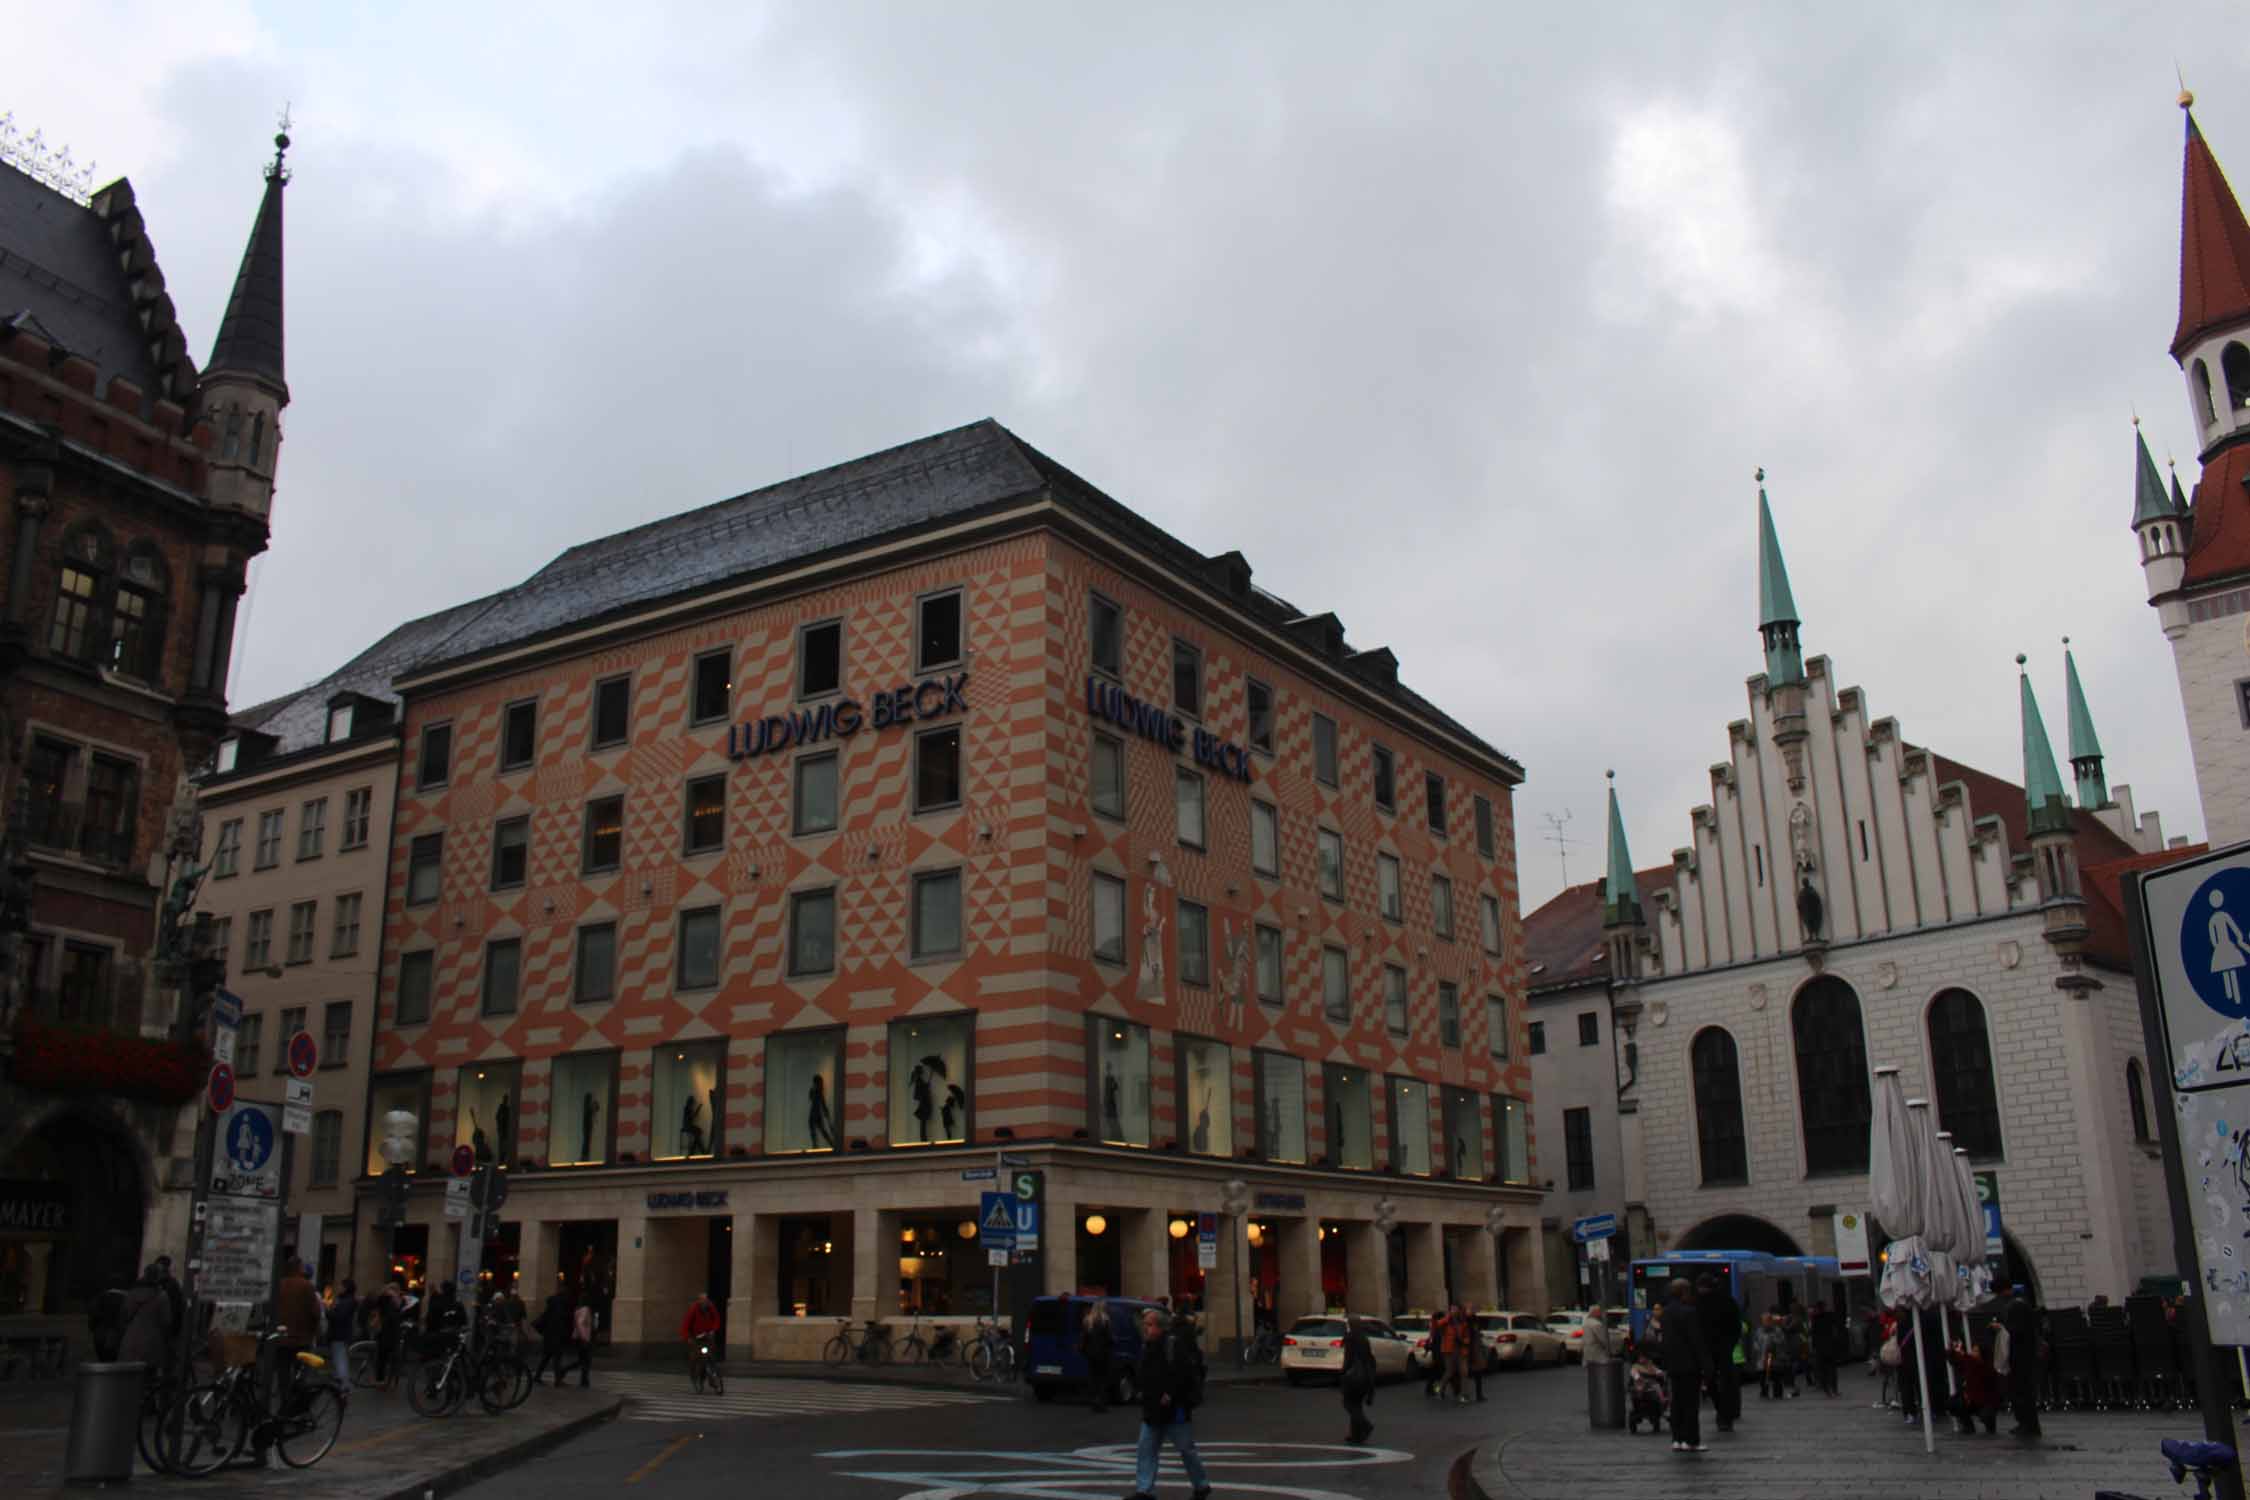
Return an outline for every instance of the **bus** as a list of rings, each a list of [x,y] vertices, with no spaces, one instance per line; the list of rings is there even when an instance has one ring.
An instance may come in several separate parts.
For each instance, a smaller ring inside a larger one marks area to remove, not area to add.
[[[1637,1343],[1642,1338],[1649,1314],[1662,1304],[1665,1289],[1674,1278],[1695,1282],[1707,1274],[1722,1279],[1748,1321],[1772,1312],[1787,1312],[1793,1307],[1832,1300],[1840,1287],[1850,1291],[1849,1281],[1866,1282],[1866,1277],[1843,1278],[1836,1257],[1806,1256],[1776,1256],[1748,1250],[1691,1250],[1631,1262],[1629,1296],[1631,1335]]]

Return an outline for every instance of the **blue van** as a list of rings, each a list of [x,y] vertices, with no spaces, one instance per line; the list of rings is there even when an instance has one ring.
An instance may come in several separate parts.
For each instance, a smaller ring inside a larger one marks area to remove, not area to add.
[[[1113,1387],[1110,1402],[1126,1406],[1137,1400],[1135,1376],[1141,1354],[1140,1317],[1144,1309],[1164,1310],[1156,1303],[1118,1297],[1050,1296],[1035,1298],[1028,1314],[1026,1373],[1037,1401],[1048,1402],[1063,1390],[1084,1390],[1089,1376],[1079,1346],[1084,1318],[1095,1304],[1106,1305],[1111,1323]]]

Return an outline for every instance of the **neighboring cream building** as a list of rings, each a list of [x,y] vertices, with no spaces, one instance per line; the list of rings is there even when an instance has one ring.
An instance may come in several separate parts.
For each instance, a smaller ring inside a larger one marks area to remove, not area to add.
[[[2011,1269],[2051,1304],[2129,1293],[2143,1273],[2167,1268],[2162,1180],[2150,1124],[2140,1024],[2116,893],[2120,872],[2168,859],[2155,815],[2136,816],[2128,788],[2111,793],[2074,663],[2064,660],[2077,809],[2065,794],[2028,679],[2019,679],[2027,790],[1907,742],[1896,720],[1875,716],[1857,687],[1837,687],[1826,659],[1801,657],[1797,613],[1761,488],[1758,567],[1766,672],[1748,681],[1749,715],[1729,726],[1727,758],[1711,768],[1711,802],[1691,811],[1692,842],[1667,867],[1636,873],[1614,826],[1602,899],[1600,971],[1627,1056],[1617,1108],[1634,1254],[1710,1247],[1833,1254],[1835,1214],[1865,1210],[1872,1067],[1892,1063],[1999,1187]],[[1525,921],[1530,956],[1585,949],[1583,888],[1567,892]],[[1534,1091],[1544,1109],[1570,1104],[1542,1083]]]

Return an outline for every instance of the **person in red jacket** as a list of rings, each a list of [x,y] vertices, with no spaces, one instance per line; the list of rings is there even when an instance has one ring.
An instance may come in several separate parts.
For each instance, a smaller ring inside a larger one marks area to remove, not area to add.
[[[1955,1404],[1955,1414],[1960,1433],[1973,1435],[1978,1419],[1982,1420],[1987,1435],[1996,1433],[2002,1394],[2000,1379],[1985,1351],[1956,1341],[1946,1353],[1959,1378],[1961,1388]]]
[[[721,1317],[719,1311],[707,1292],[700,1293],[685,1313],[681,1326],[681,1336],[684,1341],[692,1341],[705,1336],[715,1336],[721,1328]]]

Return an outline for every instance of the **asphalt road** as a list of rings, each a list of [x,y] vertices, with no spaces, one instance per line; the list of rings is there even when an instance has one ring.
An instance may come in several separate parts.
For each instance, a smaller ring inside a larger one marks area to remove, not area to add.
[[[1021,1395],[841,1384],[819,1380],[737,1379],[721,1397],[695,1396],[678,1372],[611,1371],[606,1383],[635,1397],[622,1419],[464,1493],[476,1500],[561,1500],[618,1494],[739,1496],[750,1485],[757,1494],[875,1500],[959,1500],[988,1495],[1037,1495],[1043,1500],[1114,1500],[1130,1491],[1137,1414],[1118,1409],[1097,1415],[1082,1403],[1035,1404]],[[1486,1406],[1431,1402],[1414,1383],[1385,1385],[1372,1411],[1376,1431],[1365,1448],[1344,1446],[1345,1417],[1334,1387],[1291,1388],[1275,1382],[1212,1386],[1212,1401],[1195,1419],[1197,1438],[1218,1494],[1296,1497],[1443,1496],[1454,1460],[1498,1429],[1546,1414],[1582,1421],[1584,1387],[1574,1367],[1488,1377]],[[1162,1472],[1160,1490],[1184,1496],[1187,1486],[1174,1457]]]

